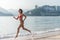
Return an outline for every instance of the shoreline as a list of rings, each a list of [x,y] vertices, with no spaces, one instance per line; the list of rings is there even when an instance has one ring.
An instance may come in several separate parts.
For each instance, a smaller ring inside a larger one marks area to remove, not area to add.
[[[49,40],[56,40],[56,39],[60,40],[60,30],[56,30],[58,31],[51,31],[43,33],[35,33],[28,35],[24,36],[20,36],[16,39],[19,40],[33,40],[31,39],[36,40],[46,40],[44,39]],[[5,38],[0,40],[10,40],[15,38],[13,37],[9,38]]]

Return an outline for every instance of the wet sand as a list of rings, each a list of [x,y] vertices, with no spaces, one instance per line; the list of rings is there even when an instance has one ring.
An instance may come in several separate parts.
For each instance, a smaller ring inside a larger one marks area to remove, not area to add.
[[[25,36],[19,36],[19,37],[15,39],[14,38],[10,38],[0,39],[3,40],[60,40],[60,30],[56,31],[52,31],[43,33],[39,34],[41,33],[37,34],[38,33],[34,34],[33,34]]]

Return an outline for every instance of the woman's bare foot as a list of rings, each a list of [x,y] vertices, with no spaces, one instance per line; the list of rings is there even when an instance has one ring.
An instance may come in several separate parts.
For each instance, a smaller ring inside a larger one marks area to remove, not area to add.
[[[19,36],[17,35],[14,37],[17,38]]]
[[[29,32],[31,33],[30,29]]]

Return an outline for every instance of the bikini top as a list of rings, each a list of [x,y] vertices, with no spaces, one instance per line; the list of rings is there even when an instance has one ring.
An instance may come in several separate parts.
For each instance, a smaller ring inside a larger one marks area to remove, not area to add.
[[[19,17],[21,20],[23,16],[21,15]]]

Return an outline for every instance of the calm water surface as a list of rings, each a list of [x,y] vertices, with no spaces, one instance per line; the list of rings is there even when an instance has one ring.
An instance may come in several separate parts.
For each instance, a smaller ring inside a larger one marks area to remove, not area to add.
[[[27,19],[25,20],[25,24],[24,24],[26,28],[27,28],[34,32],[37,31],[43,31],[50,30],[59,29],[60,27],[60,16],[27,16]],[[19,24],[19,20],[15,20],[12,16],[1,16],[0,19],[0,34],[7,34],[16,33],[17,27],[18,27],[20,23]],[[28,33],[28,32],[21,29],[20,31],[22,35],[24,33]]]

